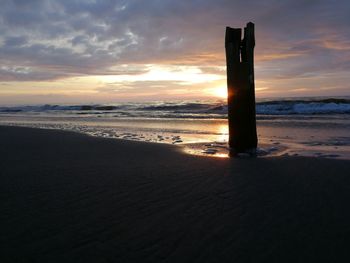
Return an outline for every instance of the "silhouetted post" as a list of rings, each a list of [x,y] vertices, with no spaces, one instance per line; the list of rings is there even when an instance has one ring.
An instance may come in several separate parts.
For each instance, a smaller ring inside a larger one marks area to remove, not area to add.
[[[229,146],[235,153],[244,152],[255,152],[257,145],[256,118],[255,115],[255,95],[254,72],[254,48],[255,44],[254,29],[254,24],[249,22],[244,29],[244,36],[243,40],[241,39],[242,31],[240,28],[234,28],[226,27],[225,46],[226,52],[227,74],[228,98],[228,111],[229,133]]]

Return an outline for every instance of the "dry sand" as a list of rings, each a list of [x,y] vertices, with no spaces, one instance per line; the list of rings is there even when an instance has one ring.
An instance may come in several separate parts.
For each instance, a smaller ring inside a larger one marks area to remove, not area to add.
[[[350,161],[309,158],[225,159],[193,156],[179,152],[179,148],[166,145],[97,138],[61,131],[8,127],[0,127],[0,262],[323,262],[349,262],[350,258]]]

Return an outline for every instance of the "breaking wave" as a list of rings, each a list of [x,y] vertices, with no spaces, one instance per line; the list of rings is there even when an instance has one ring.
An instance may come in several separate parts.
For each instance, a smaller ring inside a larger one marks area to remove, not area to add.
[[[114,117],[137,117],[160,118],[225,118],[227,111],[227,105],[223,102],[207,102],[198,101],[196,102],[165,102],[143,103],[134,103],[112,104],[105,105],[101,104],[87,105],[45,105],[23,106],[0,107],[0,113],[4,114],[9,113],[13,114],[20,113],[49,113],[86,114],[101,114],[110,115]],[[324,114],[350,114],[350,99],[346,98],[329,98],[327,99],[308,99],[286,100],[274,100],[257,102],[256,107],[256,113],[259,115],[301,115]]]

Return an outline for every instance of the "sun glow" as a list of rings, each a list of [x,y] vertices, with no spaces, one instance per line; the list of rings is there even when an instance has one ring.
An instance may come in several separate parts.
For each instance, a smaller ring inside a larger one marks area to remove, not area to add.
[[[221,98],[227,98],[227,87],[223,86],[219,86],[221,87],[216,87],[208,90],[210,94],[216,97]]]
[[[222,79],[222,75],[212,74],[207,74],[202,72],[198,67],[194,66],[168,66],[148,65],[148,69],[147,72],[138,74],[110,75],[100,76],[96,76],[97,79],[103,83],[129,82],[136,82],[159,81],[163,81],[176,82],[182,85],[189,85],[217,81]]]

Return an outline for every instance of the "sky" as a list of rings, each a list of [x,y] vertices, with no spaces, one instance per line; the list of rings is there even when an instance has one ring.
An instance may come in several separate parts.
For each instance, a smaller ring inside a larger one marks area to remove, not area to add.
[[[237,1],[233,0],[54,0],[2,0],[0,11],[0,104],[67,103],[108,103],[124,101],[144,101],[190,99],[208,99],[224,97],[226,89],[226,68],[224,42],[225,27],[244,27],[248,21],[255,23],[256,36],[255,59],[255,81],[257,97],[350,96],[350,2],[346,0],[252,0]]]

